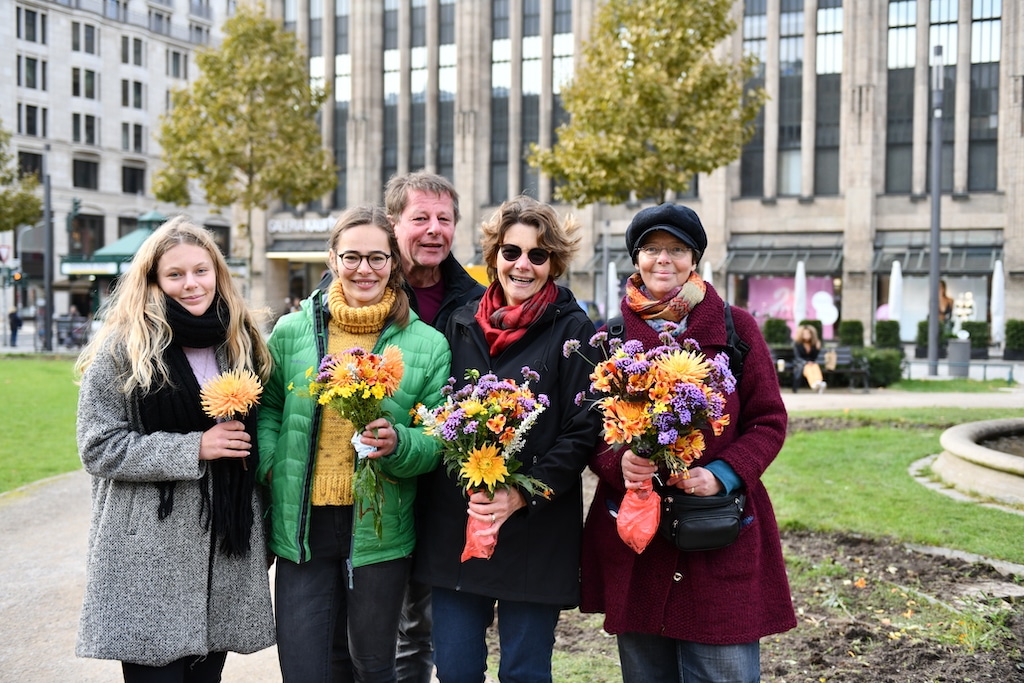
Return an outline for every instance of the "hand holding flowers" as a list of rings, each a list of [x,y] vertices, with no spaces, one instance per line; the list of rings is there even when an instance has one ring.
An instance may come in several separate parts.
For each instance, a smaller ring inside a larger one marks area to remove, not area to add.
[[[394,346],[388,346],[379,354],[370,353],[360,348],[354,348],[338,354],[329,354],[323,358],[314,376],[312,367],[307,372],[307,377],[313,377],[303,392],[323,406],[331,408],[354,425],[356,431],[351,440],[357,455],[355,476],[353,480],[353,494],[359,506],[360,518],[368,512],[373,512],[374,529],[378,539],[382,538],[383,531],[380,513],[385,501],[384,483],[385,477],[376,459],[393,451],[396,444],[390,439],[393,433],[382,407],[383,398],[393,396],[400,384],[404,369],[401,350]],[[364,430],[369,430],[380,443],[376,446],[362,442]]]
[[[603,436],[606,444],[627,446],[635,454],[667,469],[671,480],[688,477],[688,468],[706,450],[705,430],[718,437],[731,419],[725,411],[726,396],[735,390],[735,379],[730,371],[728,355],[721,352],[711,359],[702,353],[696,341],[688,338],[679,343],[673,335],[674,329],[668,329],[659,336],[660,346],[646,351],[638,340],[608,339],[607,333],[598,333],[588,343],[606,350],[606,359],[598,363],[591,375],[591,391],[600,398],[593,399],[603,417]],[[627,529],[633,521],[632,514],[649,515],[656,513],[660,499],[648,483],[638,489],[628,488],[617,518],[620,536],[638,552],[642,552],[657,530],[657,522],[644,524],[641,531]],[[569,340],[562,349],[566,357],[579,350],[579,340]],[[577,398],[579,403],[586,399],[582,392]]]
[[[201,387],[200,394],[201,404],[205,414],[221,423],[244,419],[252,408],[257,405],[264,389],[257,375],[249,370],[228,370],[209,380]],[[244,425],[232,430],[227,436],[227,451],[244,451],[245,456],[249,453],[250,437],[244,430]],[[212,459],[203,457],[204,451],[201,447],[200,459]],[[247,469],[246,461],[242,459],[242,467]]]
[[[420,406],[416,417],[424,424],[424,431],[441,441],[442,461],[450,475],[454,474],[474,502],[483,503],[481,496],[493,501],[497,492],[516,488],[530,495],[551,496],[550,488],[539,480],[518,472],[522,463],[514,457],[523,448],[525,435],[548,404],[548,398],[543,394],[535,396],[529,388],[529,380],[540,377],[528,368],[523,368],[523,376],[527,381],[520,385],[510,379],[499,379],[492,374],[481,376],[478,370],[469,370],[466,374],[467,384],[458,390],[454,389],[455,379],[451,378],[443,391],[446,401],[432,411]],[[488,523],[470,516],[467,523],[466,544],[461,561],[474,557],[491,558],[496,540],[495,534],[487,529]],[[489,524],[496,522],[496,515],[492,515]]]

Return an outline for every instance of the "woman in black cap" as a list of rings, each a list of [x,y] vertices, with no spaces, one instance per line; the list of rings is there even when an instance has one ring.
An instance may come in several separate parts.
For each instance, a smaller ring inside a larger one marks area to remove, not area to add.
[[[674,477],[628,449],[601,445],[589,465],[599,476],[598,488],[585,525],[582,568],[582,611],[606,613],[604,629],[617,637],[624,682],[757,683],[760,675],[759,638],[788,630],[796,625],[774,512],[760,477],[782,447],[788,420],[770,353],[755,320],[745,311],[730,308],[736,334],[749,345],[736,391],[728,396],[726,410],[731,419],[720,437],[705,433],[707,448],[686,479]],[[698,215],[688,207],[668,203],[639,211],[626,231],[626,244],[638,271],[629,278],[621,307],[624,339],[640,340],[647,350],[659,345],[658,333],[675,325],[679,340],[693,338],[709,357],[726,350],[728,340],[724,302],[712,286],[702,280],[696,269],[708,241]],[[732,545],[713,550],[684,552],[658,534],[640,555],[619,539],[614,516],[626,490],[639,488],[657,474],[670,490],[693,496],[724,496],[744,491],[747,501],[739,537]]]

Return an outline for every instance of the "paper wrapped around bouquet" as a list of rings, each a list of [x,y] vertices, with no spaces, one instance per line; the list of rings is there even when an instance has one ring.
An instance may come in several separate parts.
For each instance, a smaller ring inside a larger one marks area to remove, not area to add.
[[[630,489],[626,491],[619,509],[616,520],[617,530],[620,537],[629,547],[639,554],[644,551],[657,532],[660,520],[660,497],[653,489],[652,483],[648,480],[641,489]]]
[[[475,532],[489,528],[490,523],[470,517],[467,519],[466,534],[466,542],[461,557],[462,563],[471,558],[490,559],[493,554],[497,539],[497,535],[477,536]]]

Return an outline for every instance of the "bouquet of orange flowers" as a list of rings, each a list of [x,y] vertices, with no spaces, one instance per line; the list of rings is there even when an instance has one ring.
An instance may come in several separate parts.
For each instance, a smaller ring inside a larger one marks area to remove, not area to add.
[[[548,405],[548,398],[542,394],[535,396],[529,387],[529,381],[539,379],[539,375],[525,366],[522,370],[526,382],[519,384],[510,379],[499,379],[492,374],[482,376],[475,368],[466,372],[467,384],[458,390],[454,389],[455,379],[451,378],[442,393],[446,396],[446,401],[432,411],[420,405],[416,416],[424,425],[424,432],[440,440],[443,462],[449,474],[456,474],[462,488],[468,491],[484,491],[491,495],[500,488],[518,487],[530,494],[551,497],[551,489],[538,479],[518,472],[521,462],[514,457],[522,448],[525,435]],[[482,523],[469,517],[462,561],[475,557],[486,559],[491,558],[496,541],[494,537],[477,537],[475,533]]]
[[[606,443],[628,446],[634,453],[665,466],[671,476],[688,477],[687,469],[706,449],[704,429],[719,437],[731,418],[725,411],[726,396],[735,390],[735,379],[730,369],[728,355],[722,352],[709,359],[692,338],[677,342],[670,328],[658,336],[661,345],[645,352],[640,341],[609,340],[606,332],[599,333],[590,340],[591,346],[607,349],[605,360],[598,363],[591,375],[591,392],[601,397],[594,400],[603,417],[603,436]],[[644,510],[657,510],[660,499],[649,484],[639,493],[629,489],[620,509],[618,520],[620,536],[629,520],[629,511],[641,501],[630,500],[633,494],[641,497]],[[580,349],[579,340],[568,340],[562,350],[566,357]],[[658,526],[656,520],[648,537],[635,544],[624,537],[640,553]]]
[[[385,477],[377,460],[366,457],[376,449],[361,442],[361,433],[367,424],[381,417],[387,417],[381,405],[384,398],[392,396],[399,387],[404,370],[402,354],[398,347],[387,345],[379,355],[357,347],[338,354],[329,354],[323,358],[314,376],[312,367],[306,373],[311,379],[304,392],[323,406],[331,408],[350,421],[356,429],[351,441],[357,453],[356,471],[353,481],[353,494],[359,505],[359,517],[372,511],[374,515],[374,530],[379,539],[383,535],[381,513],[385,499],[384,486]]]
[[[262,395],[263,387],[257,375],[249,370],[229,370],[207,381],[200,390],[201,403],[205,413],[218,421],[225,421],[245,417]]]

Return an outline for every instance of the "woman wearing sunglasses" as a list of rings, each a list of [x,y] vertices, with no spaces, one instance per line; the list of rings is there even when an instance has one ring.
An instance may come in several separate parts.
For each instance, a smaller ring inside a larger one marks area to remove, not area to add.
[[[413,511],[417,476],[437,466],[436,441],[411,424],[410,410],[418,404],[437,406],[450,371],[450,349],[441,334],[420,320],[410,308],[395,233],[382,207],[356,207],[341,214],[329,237],[328,265],[334,276],[325,291],[315,290],[298,311],[281,317],[268,341],[275,367],[265,391],[259,419],[260,479],[271,488],[270,549],[277,555],[276,600],[278,652],[285,683],[336,681],[396,681],[395,658],[399,619],[415,541]],[[308,384],[307,368],[317,368],[325,354],[338,354],[357,347],[379,354],[389,345],[402,351],[403,372],[397,392],[381,404],[388,417],[356,425],[297,391]],[[380,510],[369,509],[352,491],[356,457],[352,435],[374,450],[364,457],[376,458],[384,478],[384,502]],[[377,514],[382,525],[379,538],[374,528]]]
[[[588,340],[596,330],[569,290],[555,283],[565,273],[578,244],[579,224],[571,217],[562,220],[551,207],[523,195],[503,204],[482,227],[482,250],[492,282],[481,299],[454,312],[445,331],[452,346],[453,374],[458,387],[469,368],[522,382],[524,366],[540,374],[530,385],[533,392],[548,395],[550,404],[528,433],[517,459],[524,464],[520,471],[544,482],[554,493],[549,499],[516,489],[497,490],[492,500],[484,492],[467,495],[443,466],[434,471],[429,485],[424,528],[418,540],[416,578],[433,587],[434,649],[439,681],[484,681],[487,652],[485,632],[497,613],[501,655],[498,678],[503,681],[550,681],[554,631],[561,609],[578,605],[582,491],[580,477],[599,428],[596,416],[574,402],[576,394],[587,389],[592,365],[578,355],[562,357],[562,344],[569,339]],[[467,515],[489,526],[481,534],[498,538],[492,557],[460,561],[465,539]]]

